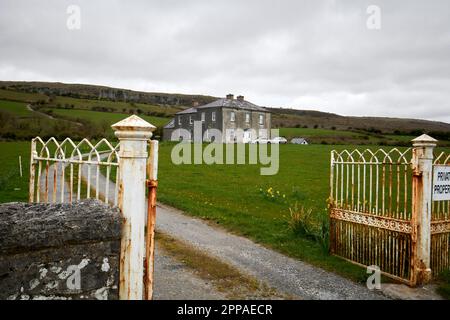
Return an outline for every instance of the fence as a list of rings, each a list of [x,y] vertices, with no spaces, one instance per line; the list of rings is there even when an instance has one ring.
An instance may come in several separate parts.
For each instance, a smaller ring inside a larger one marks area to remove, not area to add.
[[[121,242],[119,293],[120,299],[152,299],[155,211],[156,201],[158,142],[150,140],[154,126],[134,115],[111,126],[119,141],[112,143],[105,138],[94,144],[87,139],[77,143],[68,138],[59,143],[54,137],[44,142],[40,137],[32,139],[29,192],[29,202],[39,202],[68,203],[87,198],[95,198],[111,205],[118,206],[121,211],[123,219]],[[147,209],[147,237],[145,237],[145,210]],[[148,206],[146,209],[146,188],[148,188]]]
[[[442,200],[440,201],[433,201],[432,205],[431,220],[431,269],[434,275],[450,268],[450,200]],[[433,168],[440,166],[444,166],[450,168],[450,155],[442,151],[435,159],[433,163]]]
[[[433,150],[436,145],[436,140],[424,135],[413,140],[413,148],[402,150],[395,148],[387,151],[382,149],[375,150],[331,151],[330,189],[330,249],[332,253],[357,264],[365,266],[377,265],[385,275],[410,285],[415,285],[429,281],[433,269],[433,275],[449,267],[449,202],[434,202],[432,211],[432,186]],[[437,157],[435,162],[443,161],[448,163],[449,158]]]
[[[117,171],[119,156],[118,158],[119,142],[114,146],[104,138],[93,145],[87,138],[76,144],[69,137],[60,143],[54,137],[44,142],[39,136],[32,140],[30,176],[29,202],[62,203],[77,201],[94,197],[105,202],[114,205],[118,205],[118,187],[119,175]],[[115,183],[111,183],[111,170],[116,174]],[[102,171],[107,171],[105,178]],[[115,185],[114,191],[109,187]]]

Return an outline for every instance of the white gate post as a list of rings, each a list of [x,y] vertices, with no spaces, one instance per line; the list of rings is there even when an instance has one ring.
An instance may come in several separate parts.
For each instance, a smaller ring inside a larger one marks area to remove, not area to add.
[[[412,199],[412,215],[411,219],[412,233],[411,281],[413,285],[425,284],[430,281],[431,277],[430,261],[431,243],[431,217],[432,195],[432,189],[433,151],[437,144],[437,140],[425,134],[412,140],[413,144],[412,164],[413,174]]]
[[[143,267],[145,247],[144,243],[145,239],[145,215],[146,167],[148,154],[147,149],[148,142],[155,128],[154,126],[137,116],[133,115],[111,126],[120,142],[118,175],[119,173],[119,186],[118,205],[121,211],[123,219],[122,224],[120,266],[119,297],[122,300],[141,300],[143,297],[143,280],[144,272]]]
[[[35,185],[35,180],[36,164],[35,157],[37,156],[36,151],[36,143],[35,139],[32,139],[31,144],[30,165],[29,189],[29,203],[34,203]],[[40,181],[37,182],[40,183]]]

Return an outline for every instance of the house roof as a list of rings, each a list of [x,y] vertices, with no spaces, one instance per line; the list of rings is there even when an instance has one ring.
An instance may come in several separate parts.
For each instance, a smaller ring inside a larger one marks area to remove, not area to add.
[[[257,111],[268,112],[267,109],[263,108],[245,100],[244,100],[222,98],[215,101],[205,105],[198,107],[198,109],[208,108],[215,107],[226,107],[240,109],[244,109]]]
[[[176,113],[177,114],[184,114],[195,113],[197,112],[197,108],[193,107],[186,109]]]
[[[225,107],[238,109],[242,109],[255,111],[266,112],[270,112],[266,109],[245,100],[222,98],[202,106],[194,107],[181,111],[175,114],[183,114],[196,113],[197,110],[209,108],[220,107]]]
[[[164,126],[163,128],[168,129],[174,128],[175,126],[175,121],[173,118],[169,123]]]

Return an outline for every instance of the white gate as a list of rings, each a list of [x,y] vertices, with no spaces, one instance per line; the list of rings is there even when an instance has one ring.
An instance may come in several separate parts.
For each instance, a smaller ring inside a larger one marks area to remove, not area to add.
[[[34,202],[70,203],[84,199],[94,198],[114,206],[119,206],[123,218],[122,227],[119,293],[120,299],[152,299],[154,243],[154,232],[156,201],[158,142],[149,140],[155,127],[137,116],[133,115],[111,126],[119,141],[111,142],[106,139],[93,143],[86,139],[76,143],[69,138],[59,143],[54,137],[46,141],[38,137],[31,141],[31,161],[30,168],[29,201]],[[147,237],[145,237],[145,229],[146,211],[147,213]],[[146,192],[147,188],[149,196],[146,205]]]

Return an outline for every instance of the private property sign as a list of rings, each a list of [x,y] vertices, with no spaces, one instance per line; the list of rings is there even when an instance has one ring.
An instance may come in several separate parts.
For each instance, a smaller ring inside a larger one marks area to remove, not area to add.
[[[434,166],[433,185],[433,201],[437,201],[450,200],[450,166],[445,166]]]

